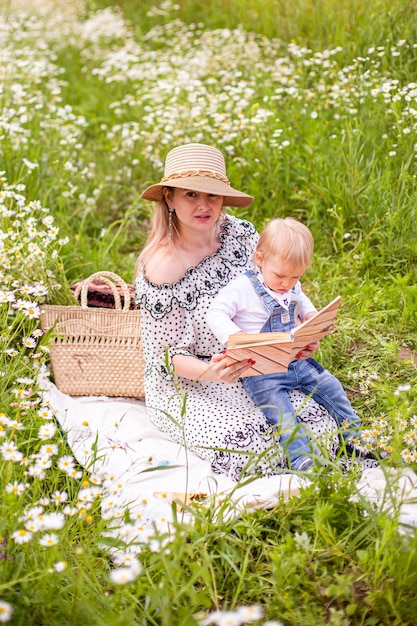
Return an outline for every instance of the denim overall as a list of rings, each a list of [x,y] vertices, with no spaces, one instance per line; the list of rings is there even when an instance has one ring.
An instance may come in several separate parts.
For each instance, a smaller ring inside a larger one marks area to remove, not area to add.
[[[288,372],[242,377],[244,388],[257,406],[262,410],[269,422],[279,425],[280,441],[289,458],[290,467],[296,470],[302,470],[311,464],[310,457],[319,454],[318,449],[312,444],[302,423],[299,419],[289,398],[288,391],[296,389],[311,397],[328,410],[343,431],[342,436],[347,440],[357,435],[361,420],[352,407],[340,382],[331,374],[312,358],[291,361]],[[250,269],[246,274],[257,294],[262,300],[270,315],[260,332],[290,331],[295,326],[295,314],[296,302],[292,300],[287,311],[265,290],[254,272]]]

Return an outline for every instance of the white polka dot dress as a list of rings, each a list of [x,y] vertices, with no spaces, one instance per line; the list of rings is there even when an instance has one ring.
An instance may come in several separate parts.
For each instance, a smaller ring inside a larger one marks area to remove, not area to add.
[[[145,383],[146,403],[150,419],[159,429],[203,458],[210,461],[214,471],[226,474],[236,481],[243,473],[268,475],[282,472],[287,466],[274,426],[270,425],[261,411],[256,409],[239,380],[233,385],[192,380],[173,376],[171,360],[175,354],[192,355],[209,362],[211,355],[222,352],[223,347],[209,330],[205,320],[208,306],[221,287],[250,267],[258,236],[253,224],[227,215],[220,234],[221,246],[214,255],[203,259],[197,267],[189,269],[183,279],[176,283],[159,286],[151,283],[141,274],[136,280],[136,295],[142,311],[142,328],[145,359]],[[337,446],[336,424],[323,407],[298,392],[290,392],[295,406],[305,403],[300,410],[300,417],[315,436],[334,452]]]

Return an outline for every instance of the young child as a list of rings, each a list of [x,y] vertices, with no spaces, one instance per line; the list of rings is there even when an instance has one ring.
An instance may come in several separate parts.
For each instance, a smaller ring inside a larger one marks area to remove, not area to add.
[[[314,246],[312,234],[306,226],[292,218],[271,220],[261,234],[254,256],[255,268],[238,277],[221,289],[208,311],[207,322],[214,335],[226,346],[229,335],[241,332],[250,333],[288,331],[315,314],[316,310],[301,288],[300,279],[311,263]],[[289,364],[289,371],[241,378],[244,388],[270,422],[279,426],[280,441],[289,458],[290,468],[299,471],[309,470],[313,464],[312,457],[320,453],[312,443],[302,423],[296,415],[288,394],[288,390],[297,389],[312,397],[329,411],[339,426],[348,451],[353,452],[349,440],[356,437],[360,428],[360,418],[352,407],[340,382],[312,358],[294,360]]]

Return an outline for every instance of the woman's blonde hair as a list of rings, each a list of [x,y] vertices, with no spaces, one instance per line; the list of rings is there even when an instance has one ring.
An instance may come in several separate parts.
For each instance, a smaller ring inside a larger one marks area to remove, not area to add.
[[[270,221],[263,230],[260,236],[256,250],[255,255],[260,253],[263,257],[272,256],[279,257],[282,261],[307,268],[310,266],[314,249],[314,240],[309,228],[294,218],[288,217],[284,218],[276,218]]]
[[[169,235],[169,211],[168,206],[164,198],[159,202],[155,202],[152,223],[149,235],[145,244],[137,259],[135,267],[135,273],[138,274],[141,269],[145,266],[146,260],[154,251],[162,246],[172,247],[172,236]],[[171,215],[172,231],[177,234],[177,229],[178,223],[176,214],[173,211]]]

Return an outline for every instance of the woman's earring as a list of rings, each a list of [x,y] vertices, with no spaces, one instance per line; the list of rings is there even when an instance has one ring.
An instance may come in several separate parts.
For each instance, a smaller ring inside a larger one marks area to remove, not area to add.
[[[215,223],[215,236],[218,237],[220,233],[220,216]]]
[[[168,227],[168,237],[171,242],[172,240],[172,233],[173,229],[172,220],[172,215],[174,212],[174,208],[168,207],[169,216]]]

